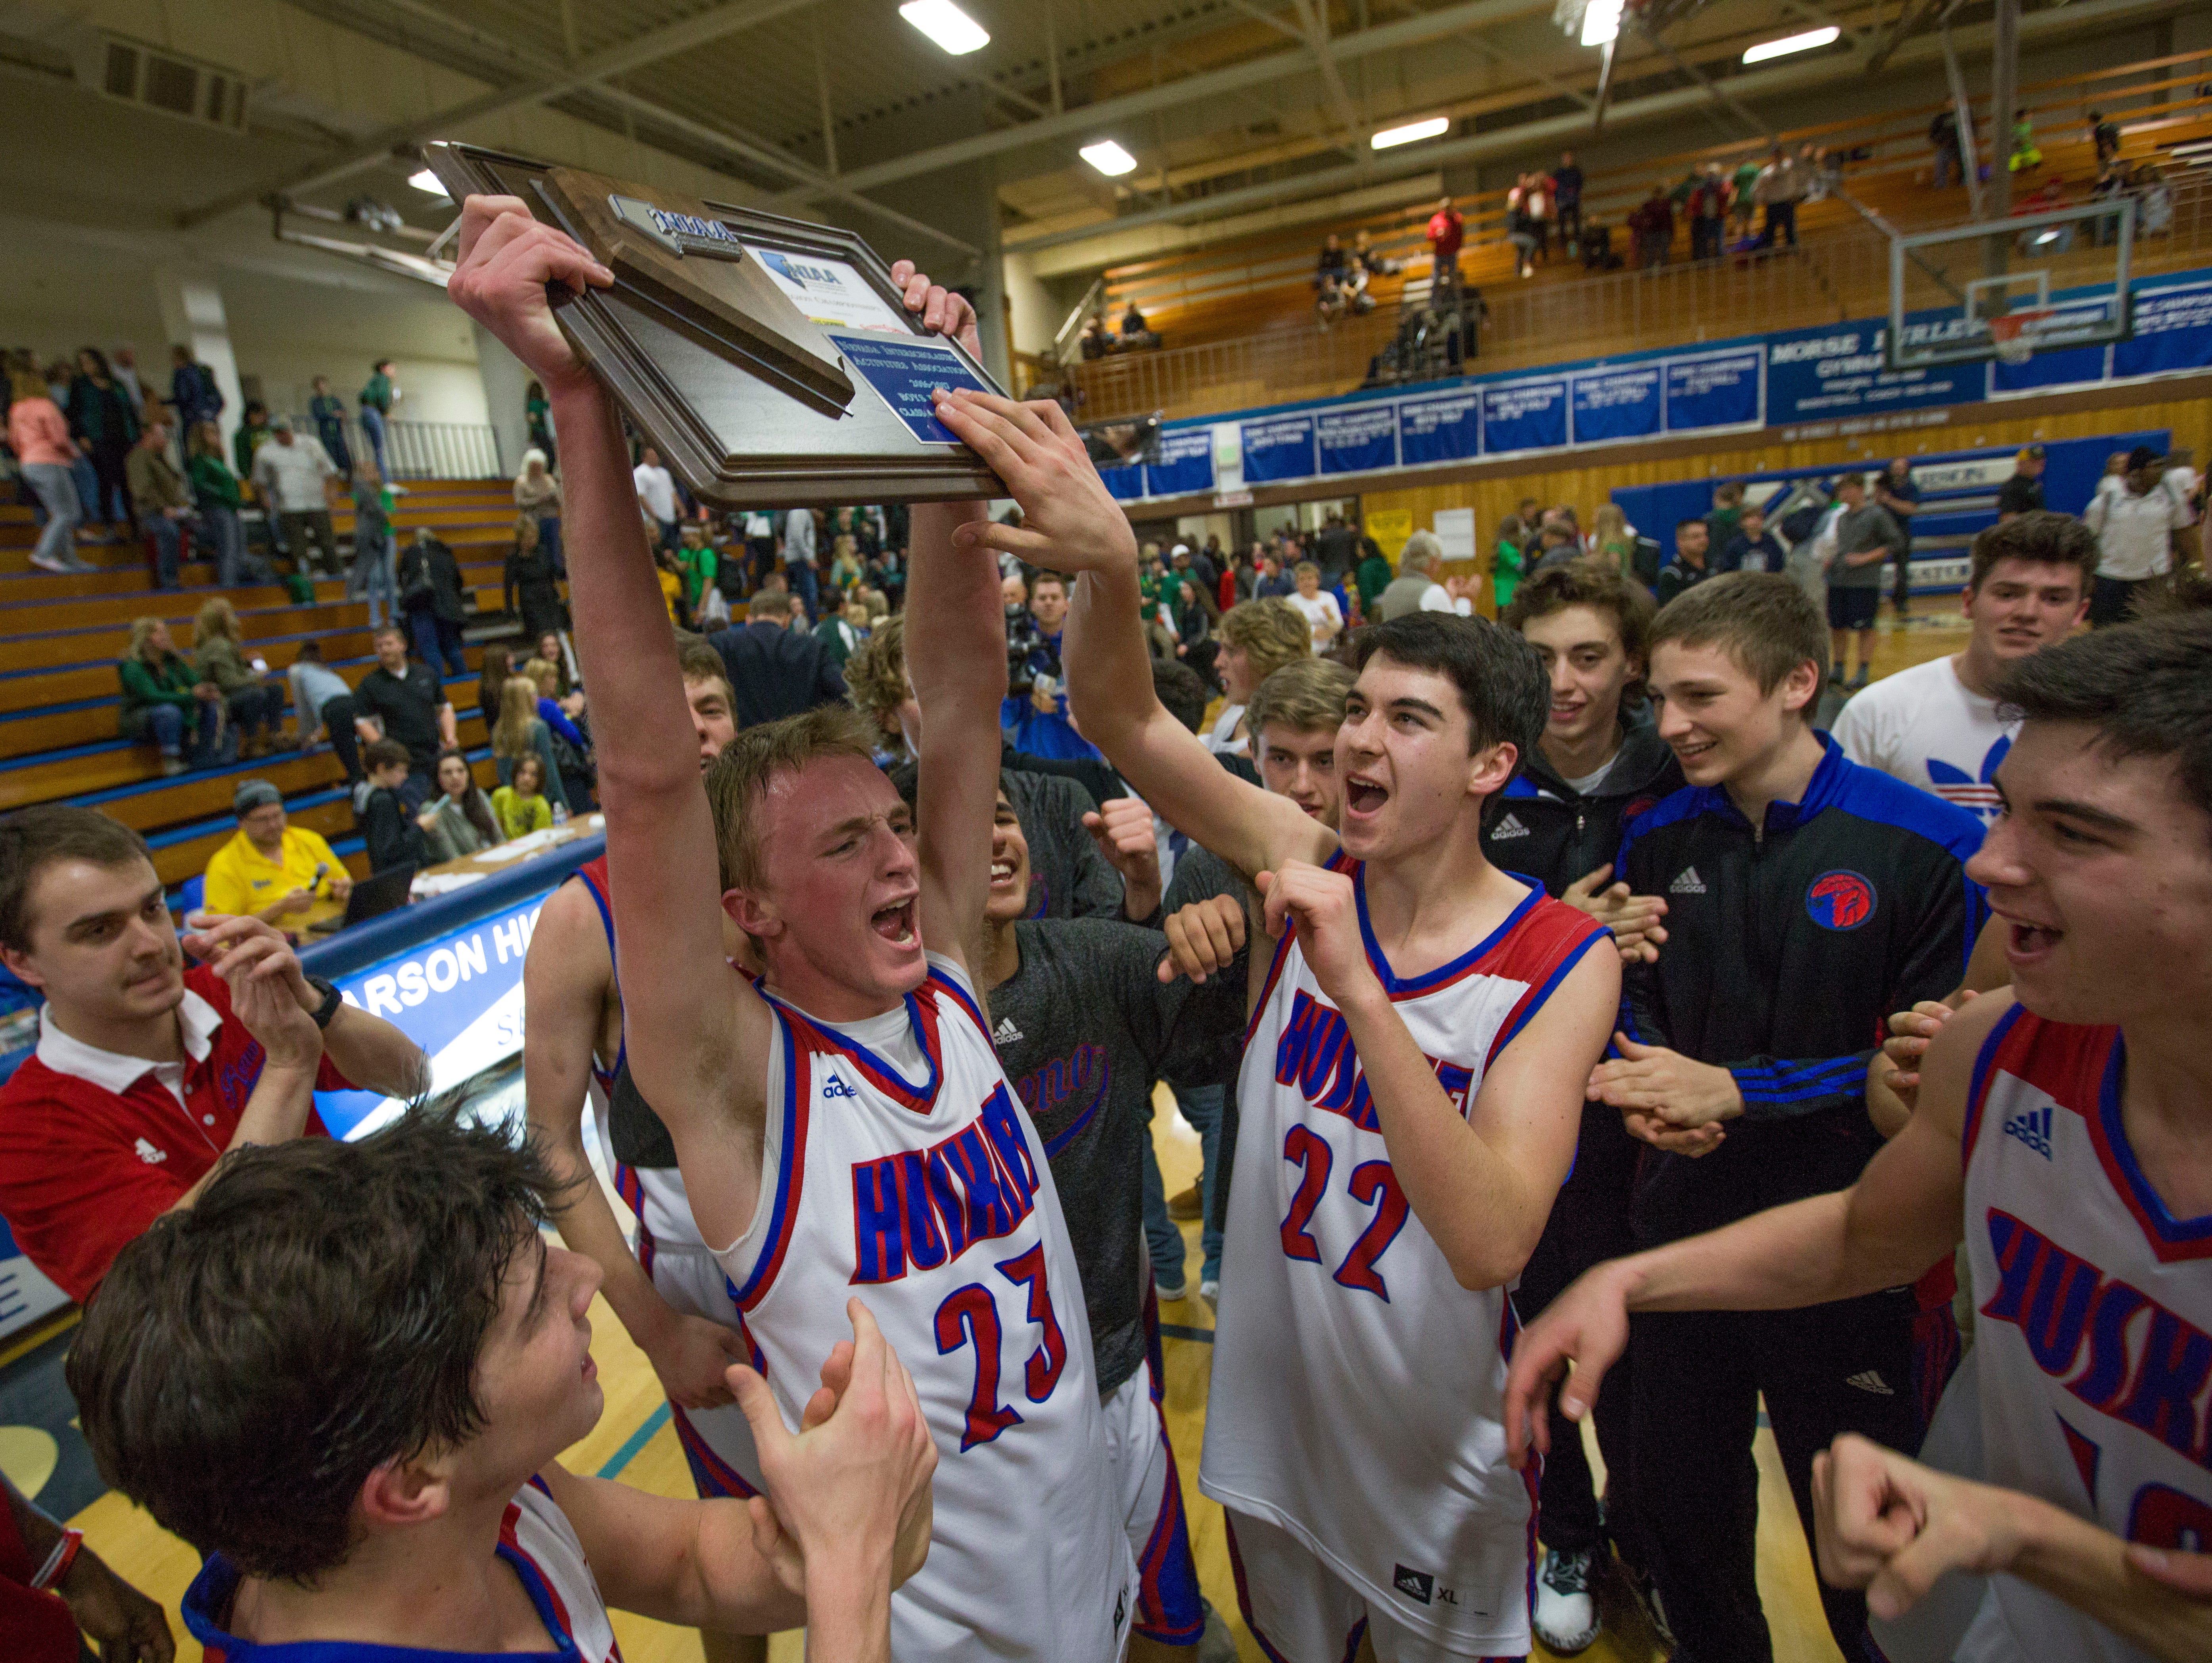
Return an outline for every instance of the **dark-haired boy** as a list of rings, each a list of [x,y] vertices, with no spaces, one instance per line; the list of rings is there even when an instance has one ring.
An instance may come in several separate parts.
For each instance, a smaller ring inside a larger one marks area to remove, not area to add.
[[[1285,799],[1231,776],[1156,698],[1130,696],[1148,683],[1134,537],[1059,408],[957,392],[939,398],[939,416],[983,455],[1024,507],[1024,525],[969,527],[960,538],[1081,573],[1065,651],[1073,699],[1085,730],[1141,798],[1260,889],[1275,949],[1268,973],[1249,979],[1254,1011],[1239,1086],[1238,1180],[1231,1196],[1202,1490],[1228,1507],[1240,1599],[1264,1649],[1298,1660],[1343,1656],[1364,1637],[1380,1659],[1516,1655],[1529,1649],[1530,1496],[1507,1468],[1494,1394],[1514,1323],[1509,1296],[1572,1159],[1583,1061],[1598,1053],[1620,968],[1601,926],[1488,865],[1480,846],[1484,809],[1539,740],[1547,700],[1541,672],[1527,645],[1489,622],[1419,613],[1361,631],[1334,760],[1343,793],[1339,834]]]
[[[528,1147],[434,1109],[410,1115],[356,1144],[302,1141],[240,1153],[217,1170],[192,1211],[162,1220],[120,1254],[70,1353],[67,1375],[102,1476],[208,1557],[182,1603],[185,1624],[204,1648],[233,1663],[312,1655],[326,1662],[548,1651],[592,1663],[619,1658],[607,1607],[738,1631],[808,1624],[811,1653],[842,1660],[888,1660],[890,1593],[927,1553],[931,1441],[913,1386],[857,1297],[848,1304],[855,1338],[835,1348],[795,1437],[757,1373],[733,1367],[730,1380],[753,1423],[772,1500],[678,1502],[568,1472],[556,1458],[595,1424],[603,1409],[586,1314],[599,1280],[593,1264],[539,1234],[551,1180]]]
[[[1985,1484],[1950,1478],[1859,1438],[1840,1438],[1813,1473],[1822,1576],[1868,1592],[1879,1614],[1894,1618],[1949,1570],[1997,1575],[1957,1656],[1980,1663],[2109,1663],[2149,1655],[2175,1662],[2212,1655],[2212,1481],[2204,1467],[2201,1405],[2211,1367],[2212,1083],[2203,1064],[2203,1017],[2212,991],[2212,616],[2161,617],[2059,643],[2008,665],[1996,690],[2025,719],[1997,777],[2007,806],[1968,867],[1998,915],[2011,986],[1976,998],[1944,1025],[1923,1058],[1917,1112],[1855,1183],[1595,1271],[1531,1327],[1516,1356],[1510,1408],[1516,1428],[1571,1357],[1568,1412],[1579,1412],[1620,1343],[1630,1313],[1823,1308],[1899,1284],[1965,1240],[1978,1325],[1976,1375]]]
[[[89,1299],[118,1250],[165,1211],[190,1206],[225,1150],[323,1133],[311,1102],[313,1089],[367,1089],[404,1098],[421,1089],[428,1066],[420,1050],[392,1024],[343,1001],[330,983],[308,979],[280,932],[258,919],[203,917],[180,943],[144,841],[135,831],[91,809],[52,804],[0,819],[0,964],[44,995],[38,1049],[0,1089],[0,1211],[32,1263],[76,1301]]]
[[[1641,703],[1654,608],[1649,593],[1611,567],[1587,561],[1540,574],[1521,586],[1501,620],[1534,646],[1551,682],[1549,715],[1537,750],[1502,793],[1502,810],[1485,828],[1484,851],[1496,867],[1534,877],[1549,892],[1608,924],[1626,956],[1648,955],[1663,938],[1664,899],[1608,883],[1626,821],[1680,788],[1684,779],[1672,751],[1649,722],[1631,720],[1632,707]],[[1608,1478],[1603,1520],[1581,1440],[1561,1421],[1543,1471],[1538,1536],[1547,1551],[1537,1587],[1534,1627],[1546,1647],[1570,1654],[1591,1644],[1601,1630],[1593,1575],[1597,1554],[1609,1538],[1632,1573],[1644,1567],[1633,1514],[1629,1370],[1625,1365],[1610,1375],[1597,1423]],[[1516,1310],[1531,1317],[1591,1265],[1632,1248],[1627,1220],[1641,1144],[1627,1133],[1618,1109],[1595,1101],[1584,1105],[1576,1161],[1516,1293]]]
[[[1736,533],[1722,549],[1717,559],[1717,570],[1723,573],[1741,570],[1779,572],[1784,569],[1788,551],[1781,539],[1767,528],[1765,507],[1758,503],[1746,503],[1741,510]]]
[[[1637,1242],[1650,1247],[1720,1226],[1782,1201],[1847,1187],[1881,1144],[1863,1096],[1867,1067],[1887,1014],[1956,986],[1984,909],[1963,869],[1981,836],[1974,816],[1851,762],[1808,719],[1822,685],[1823,622],[1808,598],[1784,575],[1739,573],[1716,580],[1661,611],[1652,628],[1650,692],[1687,786],[1630,822],[1615,868],[1635,893],[1665,896],[1668,940],[1656,961],[1627,967],[1618,1057],[1593,1071],[1589,1089],[1658,1147],[1640,1173],[1632,1221]],[[1956,1355],[1947,1256],[1934,1254],[1881,1290],[1808,1309],[1652,1316],[1638,1321],[1633,1385],[1636,1496],[1644,1539],[1675,1636],[1698,1663],[1731,1663],[1771,1655],[1753,1569],[1757,1484],[1750,1453],[1761,1396],[1808,1534],[1812,1456],[1846,1430],[1914,1450]],[[1858,1594],[1822,1587],[1831,1630],[1847,1656],[1861,1654],[1866,1606]],[[1921,1294],[1906,1285],[1942,1260]]]
[[[2096,534],[2074,516],[2038,510],[2017,515],[1983,531],[1974,540],[1961,606],[1972,628],[1965,650],[1890,675],[1850,698],[1833,725],[1834,738],[1850,757],[1993,821],[2000,806],[1994,779],[2018,725],[2002,718],[1995,694],[1998,680],[2008,665],[2068,636],[2085,616],[2100,552]]]

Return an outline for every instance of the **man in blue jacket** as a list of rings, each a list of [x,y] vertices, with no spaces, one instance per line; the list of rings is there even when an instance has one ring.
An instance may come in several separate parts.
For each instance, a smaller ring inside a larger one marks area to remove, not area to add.
[[[1823,682],[1824,620],[1802,589],[1781,574],[1741,573],[1714,578],[1662,610],[1652,630],[1650,694],[1687,786],[1629,822],[1615,871],[1636,894],[1665,897],[1667,939],[1653,962],[1626,966],[1619,1056],[1593,1071],[1589,1094],[1622,1111],[1631,1130],[1658,1147],[1640,1169],[1632,1223],[1642,1248],[1697,1235],[1783,1202],[1847,1187],[1890,1132],[1870,1120],[1863,1087],[1887,1012],[1942,997],[1957,985],[1986,906],[1963,869],[1982,836],[1976,816],[1853,762],[1809,721]],[[1762,1398],[1809,1539],[1812,1456],[1848,1430],[1911,1454],[1958,1354],[1948,1256],[1915,1285],[1799,1311],[1638,1314],[1633,1321],[1635,1490],[1645,1543],[1681,1654],[1707,1663],[1763,1663],[1772,1655],[1753,1574],[1758,1478],[1750,1451]],[[1845,1656],[1866,1655],[1864,1597],[1822,1586],[1830,1627]]]

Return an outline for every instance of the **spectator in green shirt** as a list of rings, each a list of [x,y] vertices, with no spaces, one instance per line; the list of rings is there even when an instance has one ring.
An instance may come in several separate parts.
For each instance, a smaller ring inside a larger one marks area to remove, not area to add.
[[[677,556],[686,606],[696,617],[702,595],[714,582],[720,567],[717,552],[707,540],[705,525],[695,520],[686,520],[681,527]]]
[[[216,550],[216,585],[224,589],[276,580],[266,563],[247,551],[240,512],[242,498],[240,481],[222,458],[219,427],[214,421],[204,421],[195,425],[187,440],[188,476],[204,531]]]
[[[1524,574],[1526,566],[1522,545],[1529,535],[1519,515],[1507,516],[1500,524],[1492,567],[1494,603],[1501,613],[1510,602]]]
[[[404,396],[392,380],[393,361],[387,358],[377,360],[372,367],[372,374],[359,394],[362,425],[374,453],[379,476],[382,478],[391,477],[386,450],[387,424],[392,405]]]
[[[1379,546],[1369,539],[1366,543],[1370,550],[1360,561],[1355,571],[1355,580],[1363,616],[1371,617],[1376,603],[1382,590],[1393,580],[1395,574],[1390,561],[1381,551]]]
[[[233,460],[237,478],[246,480],[252,478],[254,458],[260,446],[270,439],[271,432],[266,406],[258,401],[248,402],[233,440]]]
[[[173,775],[186,771],[184,750],[186,740],[195,740],[191,766],[209,767],[216,762],[223,730],[222,691],[211,683],[203,682],[186,659],[176,650],[163,620],[143,616],[133,622],[128,652],[118,667],[122,695],[118,724],[123,738],[159,745],[163,774]]]

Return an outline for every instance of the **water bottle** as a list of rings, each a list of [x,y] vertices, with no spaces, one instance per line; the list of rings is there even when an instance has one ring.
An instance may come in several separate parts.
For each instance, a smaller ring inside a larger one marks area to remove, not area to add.
[[[556,828],[566,824],[569,819],[569,812],[565,803],[556,803],[552,809],[552,823]]]

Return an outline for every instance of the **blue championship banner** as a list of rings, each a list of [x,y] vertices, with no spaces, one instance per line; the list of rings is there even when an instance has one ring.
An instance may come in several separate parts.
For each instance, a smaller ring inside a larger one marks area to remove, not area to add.
[[[1396,415],[1391,405],[1357,405],[1346,410],[1322,411],[1316,421],[1320,468],[1323,475],[1373,470],[1396,465]]]
[[[1247,484],[1312,477],[1316,474],[1314,416],[1310,413],[1241,424],[1241,434],[1244,459],[1244,478]]]
[[[1157,460],[1146,464],[1146,495],[1154,496],[1191,495],[1211,491],[1214,484],[1212,428],[1206,426],[1163,430],[1158,437]]]
[[[1568,443],[1568,379],[1564,373],[1487,385],[1483,389],[1483,425],[1484,454],[1495,455],[1565,447]]]
[[[1684,358],[1671,358],[1667,361],[1665,380],[1665,428],[1669,433],[1762,425],[1762,351],[1756,347]]]
[[[1480,415],[1481,401],[1479,389],[1471,388],[1460,392],[1398,402],[1400,458],[1404,466],[1472,459],[1480,454]]]
[[[1616,368],[1601,368],[1571,375],[1573,436],[1577,444],[1591,444],[1652,436],[1662,432],[1661,365],[1655,362]]]

